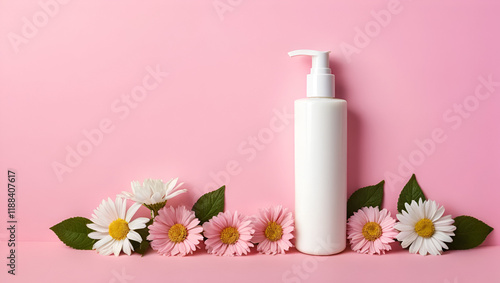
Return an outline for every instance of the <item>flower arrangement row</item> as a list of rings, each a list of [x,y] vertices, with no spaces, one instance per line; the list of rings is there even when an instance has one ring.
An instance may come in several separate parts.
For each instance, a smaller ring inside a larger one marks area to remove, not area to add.
[[[122,252],[129,255],[134,251],[144,255],[150,247],[160,255],[169,256],[186,256],[200,248],[199,244],[204,241],[207,253],[222,256],[246,255],[256,244],[258,253],[267,254],[283,254],[293,246],[290,240],[293,238],[294,220],[291,212],[281,206],[270,207],[260,210],[259,215],[247,216],[238,212],[224,211],[225,195],[225,186],[201,196],[190,210],[183,206],[174,207],[166,206],[167,200],[186,192],[186,189],[180,189],[182,183],[178,184],[178,178],[167,181],[148,179],[141,184],[137,181],[132,182],[132,192],[123,192],[113,200],[109,198],[105,200],[95,209],[91,219],[76,217],[65,220],[51,228],[68,247],[84,250],[95,250],[102,255],[118,255]],[[142,205],[151,210],[151,219],[144,217],[132,218]],[[127,199],[135,202],[127,210]]]
[[[381,209],[384,192],[384,181],[372,186],[362,188],[354,192],[347,201],[347,231],[351,249],[361,254],[383,254],[391,249],[390,244],[398,240],[403,248],[408,248],[410,253],[418,253],[422,255],[439,255],[446,250],[462,250],[475,248],[480,245],[493,230],[493,228],[473,217],[464,215],[453,218],[449,215],[444,215],[445,209],[433,200],[428,200],[413,174],[400,193],[397,204],[398,213],[396,217],[398,221],[391,217],[391,213],[386,209]]]
[[[132,182],[132,192],[122,192],[113,200],[109,198],[105,200],[95,209],[91,219],[80,217],[69,218],[51,227],[60,240],[68,246],[79,250],[95,250],[102,255],[119,255],[123,253],[129,255],[134,252],[144,255],[150,247],[162,256],[186,256],[200,249],[200,243],[204,241],[206,252],[220,256],[246,255],[254,245],[259,253],[273,255],[286,253],[293,244],[294,219],[292,213],[281,206],[277,206],[261,209],[258,215],[246,216],[236,211],[224,211],[225,197],[225,186],[201,196],[190,210],[184,206],[173,207],[165,205],[168,200],[187,191],[177,179],[167,181],[148,179],[142,183]],[[410,253],[438,255],[448,249],[469,249],[480,245],[494,228],[471,216],[460,216],[453,219],[450,215],[444,215],[445,209],[434,201],[426,199],[422,190],[413,175],[403,189],[398,200],[398,223],[387,209],[381,209],[383,194],[384,181],[372,186],[362,188],[353,193],[347,202],[347,236],[352,250],[364,254],[383,254],[391,249],[391,244],[399,240],[403,248],[409,248]],[[142,205],[151,210],[151,218],[141,217],[133,219],[135,214]],[[127,199],[134,202],[127,210]]]

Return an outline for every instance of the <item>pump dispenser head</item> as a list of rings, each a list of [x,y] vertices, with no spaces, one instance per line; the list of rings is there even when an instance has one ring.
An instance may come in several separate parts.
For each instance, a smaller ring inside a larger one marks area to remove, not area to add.
[[[302,50],[295,50],[288,53],[290,57],[302,55],[312,56],[312,62],[311,73],[307,75],[307,97],[329,97],[327,98],[335,97],[334,82],[334,76],[331,72],[331,69],[329,67],[329,55],[330,51]]]

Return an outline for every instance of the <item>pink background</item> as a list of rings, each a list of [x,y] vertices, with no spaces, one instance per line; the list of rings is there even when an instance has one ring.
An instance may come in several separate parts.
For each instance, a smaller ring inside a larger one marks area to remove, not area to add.
[[[48,228],[64,219],[74,216],[89,217],[101,200],[129,189],[131,180],[180,177],[190,191],[168,203],[191,206],[198,197],[215,186],[226,184],[226,209],[252,214],[266,205],[280,204],[293,209],[294,197],[293,160],[293,120],[286,116],[293,113],[293,101],[305,96],[305,79],[311,64],[306,58],[289,58],[286,52],[301,48],[331,50],[331,65],[336,78],[337,96],[347,100],[349,110],[348,195],[358,188],[386,180],[384,207],[395,213],[398,194],[411,173],[415,173],[427,197],[445,206],[448,213],[454,216],[465,214],[477,217],[496,229],[500,228],[498,174],[500,169],[499,84],[485,87],[479,78],[500,82],[499,2],[493,1],[322,1],[219,1],[230,8],[219,15],[212,1],[76,1],[44,7],[38,1],[0,1],[0,167],[5,177],[7,168],[16,169],[18,177],[18,239],[22,241],[59,241]],[[75,150],[80,144],[87,155],[59,179],[53,168],[54,162],[66,164],[67,146]],[[98,128],[103,119],[113,129],[88,150],[84,132]],[[140,94],[148,66],[169,74],[156,80],[146,77],[148,89],[145,95]],[[485,245],[500,245],[500,238],[495,230],[488,238]],[[6,189],[2,190],[0,211],[6,211]],[[136,96],[128,106],[122,99],[132,94]],[[426,144],[425,154],[417,145],[416,140]],[[26,21],[36,24],[30,30]],[[139,214],[148,215],[143,207]],[[428,144],[434,135],[434,146]]]

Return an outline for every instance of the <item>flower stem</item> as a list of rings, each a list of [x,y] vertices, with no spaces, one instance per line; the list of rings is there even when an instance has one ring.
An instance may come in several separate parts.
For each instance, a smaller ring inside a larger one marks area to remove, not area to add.
[[[166,204],[167,201],[164,201],[164,202],[152,204],[144,204],[144,206],[151,210],[151,216],[153,220],[158,214],[159,210],[163,208]]]

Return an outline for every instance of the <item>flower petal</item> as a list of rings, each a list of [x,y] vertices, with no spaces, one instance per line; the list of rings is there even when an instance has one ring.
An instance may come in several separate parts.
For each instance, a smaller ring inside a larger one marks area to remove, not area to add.
[[[130,256],[131,254],[132,246],[130,242],[126,237],[123,241],[123,252],[128,255]]]
[[[140,204],[136,202],[130,207],[126,213],[125,220],[126,222],[130,222],[130,221],[139,208],[140,208],[141,204]]]
[[[113,252],[115,256],[119,256],[120,253],[122,249],[123,243],[123,241],[114,241],[112,248]]]
[[[128,234],[127,233],[127,238],[131,240],[133,240],[140,243],[142,242],[142,238],[141,237],[136,231],[130,230]]]
[[[107,243],[114,241],[112,237],[109,235],[107,235],[107,236],[101,239],[95,243],[94,242],[93,249],[98,249]]]
[[[92,239],[101,239],[107,236],[108,235],[109,235],[108,233],[98,232],[92,232],[88,234],[88,237]]]

